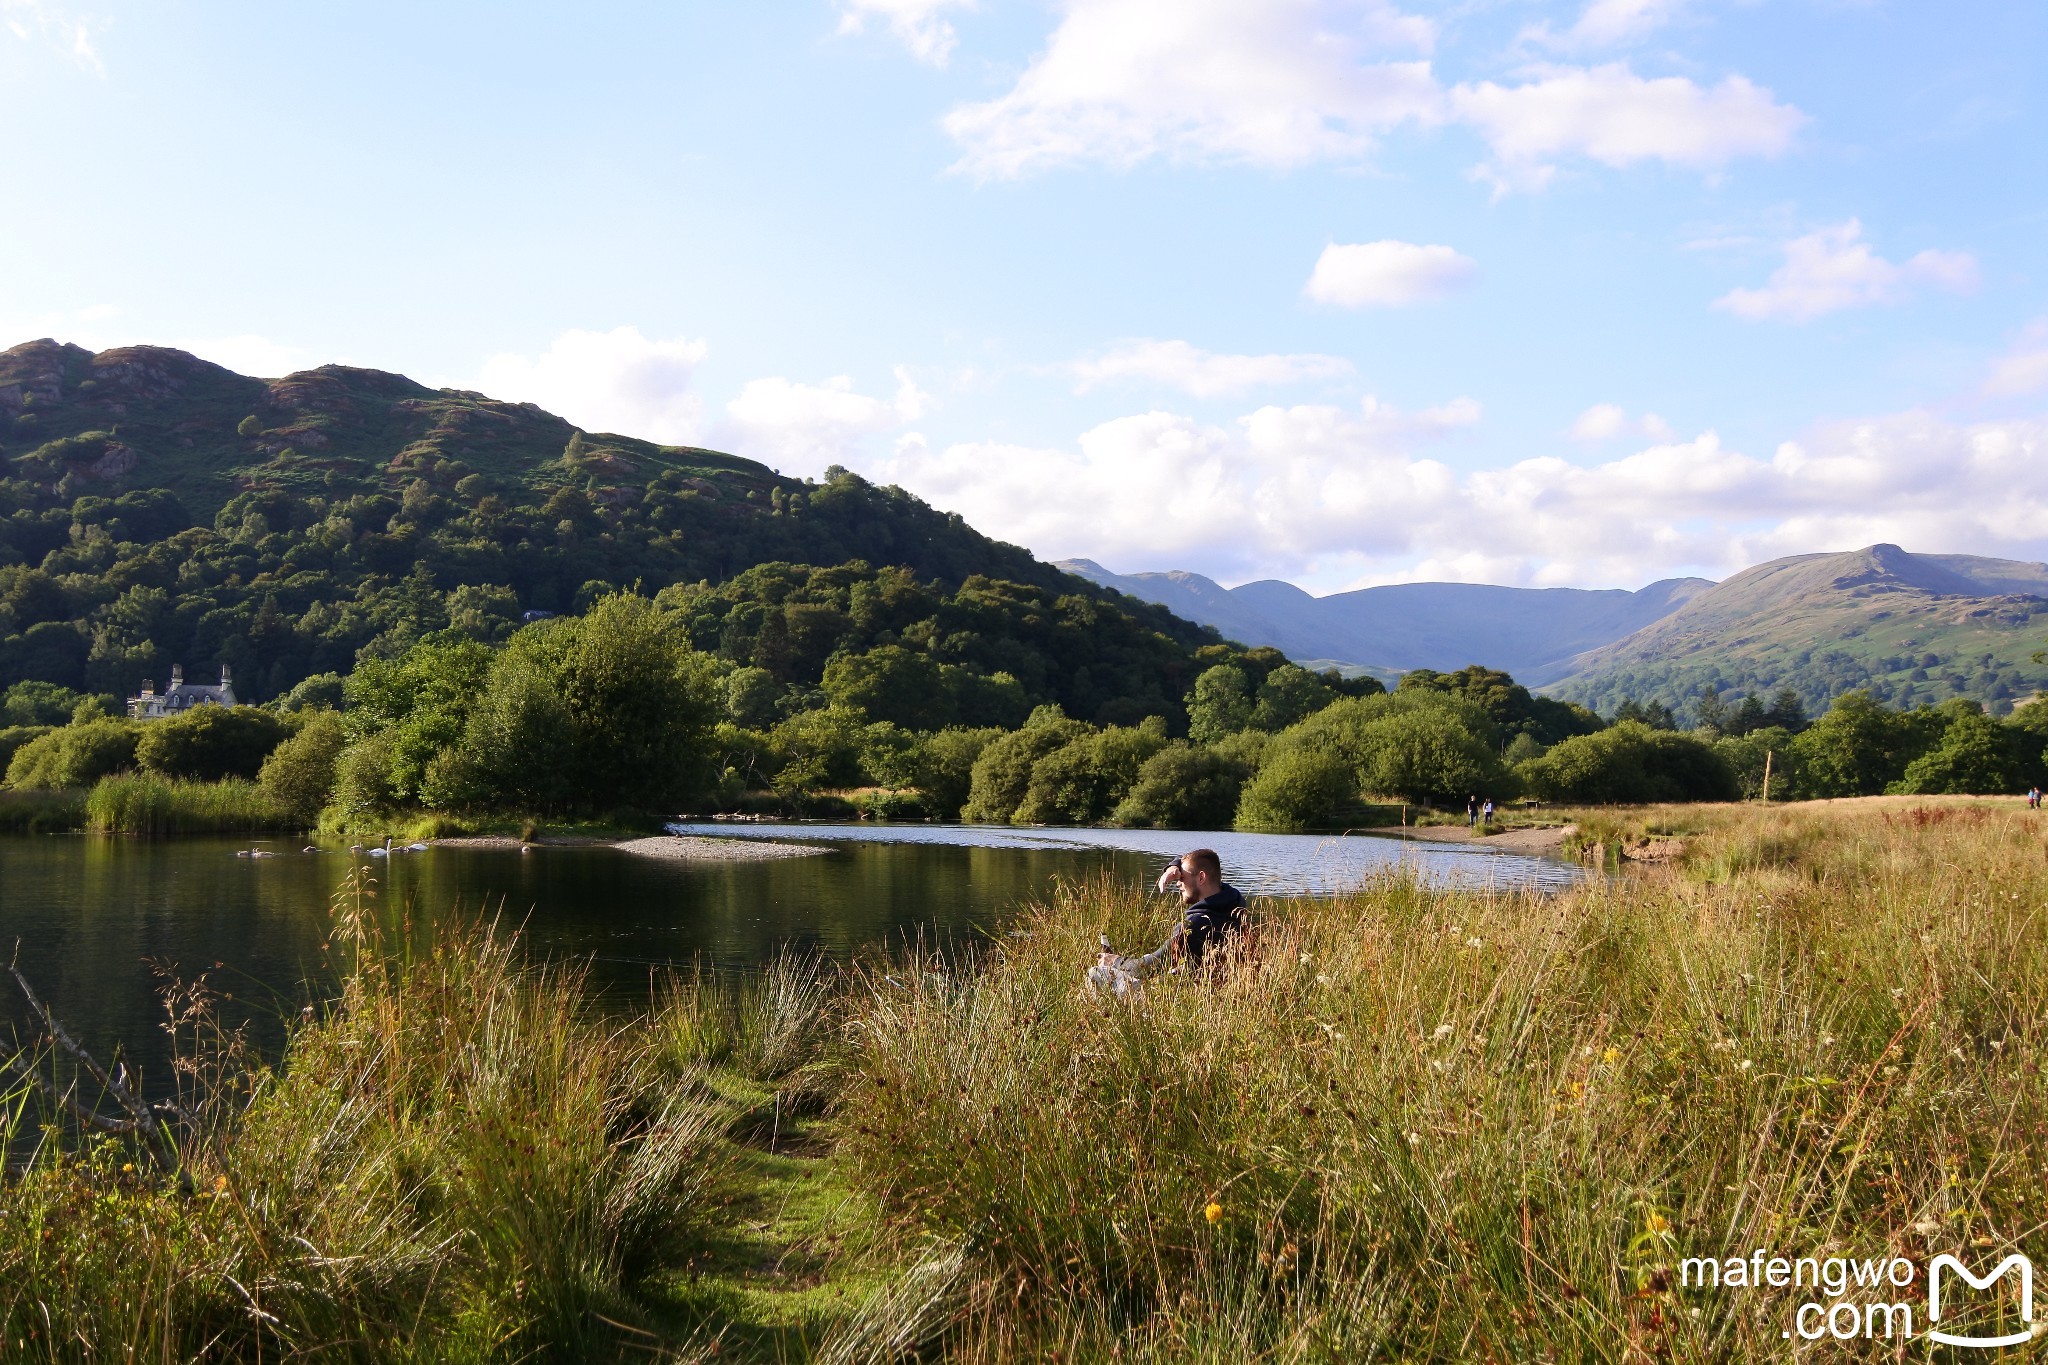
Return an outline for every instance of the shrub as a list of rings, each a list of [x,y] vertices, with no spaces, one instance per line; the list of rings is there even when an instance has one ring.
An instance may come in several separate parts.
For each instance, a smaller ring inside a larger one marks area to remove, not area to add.
[[[927,798],[933,814],[949,819],[958,819],[970,797],[975,764],[989,745],[1006,732],[994,727],[951,727],[923,737],[917,752],[917,785]]]
[[[23,724],[0,728],[0,775],[4,775],[15,753],[31,741],[51,732],[56,727],[40,724]]]
[[[1319,747],[1294,747],[1269,756],[1245,790],[1235,818],[1236,829],[1263,832],[1297,832],[1331,825],[1340,811],[1359,796],[1358,780],[1352,766],[1339,754]]]
[[[265,798],[286,817],[306,827],[314,823],[335,792],[338,761],[347,741],[342,718],[332,710],[315,712],[295,735],[283,741],[263,763],[258,780]]]
[[[1034,761],[1026,793],[1011,817],[1014,822],[1087,825],[1102,823],[1132,787],[1144,762],[1167,744],[1163,719],[1154,718],[1137,727],[1112,726],[1077,738]]]
[[[232,777],[254,780],[266,759],[289,731],[273,712],[254,707],[208,705],[197,706],[179,715],[146,723],[138,742],[135,757],[142,767],[168,777],[206,782]]]
[[[960,815],[963,820],[982,823],[1010,823],[1029,790],[1035,763],[1091,730],[1085,724],[1064,718],[1054,706],[1035,711],[1025,727],[994,740],[985,747],[973,765],[969,798]]]
[[[1230,827],[1245,783],[1246,768],[1212,749],[1196,747],[1180,741],[1146,758],[1133,785],[1110,817],[1110,823],[1127,827],[1198,830],[1218,830]]]
[[[2038,736],[2016,727],[2002,726],[1979,714],[1965,712],[1950,722],[1938,747],[1912,760],[1889,790],[1912,794],[2020,792],[2035,780],[2041,766]]]
[[[1738,800],[1740,793],[1734,772],[1711,744],[1691,734],[1652,730],[1641,722],[1624,721],[1598,733],[1567,738],[1519,770],[1532,792],[1547,800],[1595,804],[1716,801]]]
[[[141,726],[133,721],[105,719],[55,729],[27,742],[14,753],[7,770],[7,785],[20,789],[45,790],[87,787],[108,774],[133,766]]]

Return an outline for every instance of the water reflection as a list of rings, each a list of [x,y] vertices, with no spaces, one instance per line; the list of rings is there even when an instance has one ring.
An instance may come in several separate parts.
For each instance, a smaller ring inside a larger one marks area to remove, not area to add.
[[[1105,874],[1149,882],[1163,855],[1204,843],[1219,850],[1231,880],[1250,893],[1326,893],[1398,862],[1457,885],[1563,884],[1578,875],[1570,866],[1538,859],[1373,839],[959,827],[802,825],[692,828],[690,832],[798,839],[830,848],[820,856],[759,861],[673,862],[601,847],[517,849],[441,847],[366,862],[378,880],[380,918],[420,943],[451,917],[490,914],[519,929],[531,952],[557,960],[588,961],[599,989],[641,998],[651,974],[674,965],[744,971],[789,946],[841,958],[917,936],[935,945],[996,932],[1025,904],[1045,896],[1055,879]],[[118,1043],[161,1076],[155,961],[189,975],[208,969],[265,1046],[274,1048],[302,1001],[331,987],[325,950],[330,900],[355,860],[339,852],[238,859],[233,841],[204,839],[152,842],[82,836],[0,836],[0,953],[18,941],[20,962],[50,1005],[104,1061]],[[0,991],[0,1020],[23,1021],[10,987]]]

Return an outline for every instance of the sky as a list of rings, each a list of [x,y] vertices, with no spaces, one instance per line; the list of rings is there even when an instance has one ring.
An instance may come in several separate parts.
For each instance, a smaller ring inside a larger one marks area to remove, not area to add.
[[[0,347],[45,335],[90,346],[169,344],[264,377],[337,361],[544,405],[588,429],[726,449],[810,478],[837,464],[911,492],[1045,558],[1089,557],[1120,573],[1186,568],[1230,584],[1281,577],[1319,593],[1405,580],[1618,588],[1888,540],[1917,551],[2048,559],[2048,8],[2025,0],[1459,0],[819,0],[586,4],[1,0]]]

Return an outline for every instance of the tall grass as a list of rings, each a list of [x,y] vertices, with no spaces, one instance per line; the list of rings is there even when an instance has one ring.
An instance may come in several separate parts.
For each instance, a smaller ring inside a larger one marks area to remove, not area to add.
[[[74,831],[82,827],[84,820],[84,794],[76,790],[0,790],[0,833],[48,833]]]
[[[511,938],[488,925],[404,959],[381,946],[374,903],[343,897],[335,939],[347,969],[339,998],[301,1022],[275,1072],[235,1062],[231,1040],[193,1051],[184,1156],[199,1193],[187,1199],[118,1145],[45,1142],[30,1170],[0,1186],[0,1357],[11,1359],[604,1359],[721,1343],[720,1358],[1246,1361],[1717,1361],[1785,1358],[1800,1289],[1690,1290],[1675,1281],[1681,1257],[1970,1255],[1984,1269],[2014,1246],[2038,1252],[2047,1161],[2048,824],[2015,809],[1931,802],[1694,812],[1684,860],[1550,897],[1448,891],[1392,875],[1336,899],[1258,905],[1252,939],[1204,977],[1157,980],[1139,1000],[1097,1000],[1079,984],[1100,932],[1123,944],[1156,941],[1159,900],[1107,881],[1065,886],[1011,935],[969,958],[908,954],[845,978],[810,959],[785,959],[752,986],[700,972],[663,980],[641,1013],[593,1015],[576,970],[524,964]],[[771,1178],[786,1208],[799,1184],[873,1211],[855,1277],[823,1245],[765,1246]],[[783,1266],[802,1279],[816,1332],[725,1332]],[[799,1171],[777,1140],[794,1113],[817,1115]],[[686,1291],[706,1255],[739,1260],[726,1288]]]
[[[1698,838],[1685,870],[1596,882],[1557,898],[1446,893],[1394,876],[1332,901],[1265,906],[1251,948],[1209,980],[1165,980],[1136,1005],[1091,999],[1076,984],[1099,930],[1141,941],[1142,902],[1110,885],[1071,886],[987,961],[890,974],[854,1006],[845,1142],[861,1182],[901,1218],[906,1234],[956,1251],[948,1308],[925,1332],[957,1359],[1411,1359],[1779,1359],[1804,1289],[1685,1291],[1674,1280],[1682,1256],[1909,1256],[1970,1248],[1992,1259],[2041,1227],[2040,1171],[2048,1168],[2048,1091],[2040,1075],[2048,1007],[2048,826],[2019,812],[1937,808],[1934,815],[1826,810],[1731,813]]]
[[[184,781],[144,771],[105,776],[87,793],[84,805],[85,827],[95,832],[157,837],[210,833],[236,833],[289,827],[293,823],[265,797],[255,782],[231,778],[216,782]]]
[[[413,960],[393,960],[376,930],[375,905],[344,894],[337,923],[337,948],[354,955],[339,998],[301,1022],[277,1070],[223,1070],[242,1093],[187,1130],[184,1155],[198,1195],[150,1179],[118,1144],[46,1142],[29,1169],[0,1188],[0,1355],[10,1360],[134,1359],[589,1360],[636,1353],[653,1340],[659,1297],[645,1292],[657,1272],[724,1222],[709,1193],[723,1170],[720,1138],[729,1115],[699,1059],[662,1042],[694,1031],[681,993],[629,1028],[591,1015],[582,974],[569,968],[523,965],[512,938],[490,924],[443,940]]]

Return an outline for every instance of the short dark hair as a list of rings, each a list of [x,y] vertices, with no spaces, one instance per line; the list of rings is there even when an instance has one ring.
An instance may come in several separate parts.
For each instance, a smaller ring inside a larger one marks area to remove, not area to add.
[[[1221,873],[1220,859],[1212,849],[1200,848],[1182,855],[1180,862],[1185,874],[1198,874],[1204,872],[1220,877]]]

